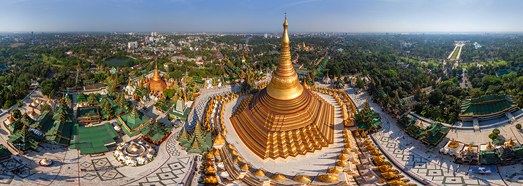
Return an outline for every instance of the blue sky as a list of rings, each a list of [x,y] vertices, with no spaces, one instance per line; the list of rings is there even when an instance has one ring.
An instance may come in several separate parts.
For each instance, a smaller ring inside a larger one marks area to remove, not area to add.
[[[288,15],[290,32],[523,32],[523,0],[0,0],[0,32],[23,31],[117,31],[149,32],[151,31],[168,32],[280,32],[284,11]]]

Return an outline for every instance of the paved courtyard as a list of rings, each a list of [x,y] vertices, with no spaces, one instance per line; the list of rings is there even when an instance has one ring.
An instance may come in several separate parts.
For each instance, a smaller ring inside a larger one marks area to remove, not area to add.
[[[181,150],[173,134],[166,141],[160,146],[158,154],[153,161],[145,165],[136,167],[122,166],[113,156],[111,152],[97,155],[80,155],[78,151],[74,149],[70,150],[66,148],[54,145],[44,144],[38,149],[40,152],[31,151],[27,156],[14,156],[13,158],[0,162],[0,184],[19,185],[125,185],[173,185],[180,184],[187,180],[191,182],[190,176],[194,173],[194,163],[195,156],[187,154]],[[52,166],[46,167],[38,166],[36,162],[46,157],[54,162]],[[173,133],[179,132],[178,129]]]
[[[453,163],[453,158],[438,153],[439,147],[434,148],[428,147],[404,133],[396,124],[396,120],[392,119],[389,115],[381,111],[381,108],[376,104],[372,102],[370,104],[375,111],[381,115],[383,123],[383,128],[378,132],[371,135],[372,138],[391,162],[397,162],[410,177],[416,177],[436,185],[507,185],[499,173],[495,173],[488,175],[471,175],[467,173],[469,165],[462,165]],[[359,109],[362,107],[366,97],[365,93],[356,94],[355,90],[351,88],[347,90],[349,95],[353,100]],[[445,144],[440,143],[440,146]]]

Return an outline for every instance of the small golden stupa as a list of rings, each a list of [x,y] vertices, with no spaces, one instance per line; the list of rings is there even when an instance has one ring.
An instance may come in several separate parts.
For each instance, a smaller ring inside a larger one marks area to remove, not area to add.
[[[305,175],[298,175],[294,177],[293,180],[301,183],[310,183],[312,181],[310,177]]]
[[[452,139],[448,145],[448,147],[454,149],[458,147],[459,146],[459,142],[458,142],[454,139]]]
[[[510,148],[511,147],[517,146],[516,145],[516,144],[512,138],[510,138],[509,141],[505,142],[505,146]]]
[[[271,178],[272,180],[281,181],[288,179],[286,178],[287,177],[283,175],[278,173],[278,174],[273,175]]]
[[[494,149],[494,147],[491,142],[489,142],[486,147],[488,149],[486,150],[490,150]]]
[[[167,85],[165,81],[163,80],[158,71],[158,67],[157,62],[156,64],[153,76],[149,82],[149,90],[153,92],[161,92],[167,88]]]
[[[230,118],[233,126],[238,135],[241,140],[251,151],[262,159],[272,159],[294,157],[319,150],[334,142],[334,107],[309,89],[303,87],[300,83],[297,75],[292,64],[290,50],[290,42],[287,29],[288,25],[286,17],[283,26],[284,30],[281,45],[282,45],[280,54],[279,63],[275,71],[273,72],[271,80],[267,87],[261,90],[249,99],[244,101],[249,101],[247,108],[239,110]]]
[[[254,171],[253,174],[254,175],[258,177],[262,177],[265,176],[265,172],[263,170],[259,169],[258,169]]]

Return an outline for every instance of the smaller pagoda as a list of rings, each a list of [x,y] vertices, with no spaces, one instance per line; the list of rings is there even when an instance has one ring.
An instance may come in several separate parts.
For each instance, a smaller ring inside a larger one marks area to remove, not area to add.
[[[183,128],[178,137],[178,141],[179,141],[181,146],[186,148],[187,152],[196,153],[210,152],[212,148],[212,142],[211,133],[208,131],[203,130],[201,124],[197,122],[191,134],[190,135],[185,126]]]

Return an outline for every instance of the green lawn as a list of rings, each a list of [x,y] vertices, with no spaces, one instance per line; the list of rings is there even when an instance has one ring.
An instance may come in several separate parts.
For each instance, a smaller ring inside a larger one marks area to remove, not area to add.
[[[455,48],[452,55],[450,59],[452,60],[456,60],[456,59],[458,56],[459,51],[461,47],[455,47]]]

